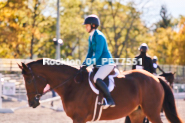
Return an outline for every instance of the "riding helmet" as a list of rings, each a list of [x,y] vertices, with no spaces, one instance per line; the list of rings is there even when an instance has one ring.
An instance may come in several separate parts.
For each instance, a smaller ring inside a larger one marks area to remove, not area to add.
[[[158,60],[157,56],[155,56],[152,58]]]
[[[92,14],[92,15],[87,16],[85,19],[84,24],[83,22],[84,26],[86,24],[91,24],[92,25],[93,24],[97,26],[97,28],[100,24],[100,21],[97,15]]]
[[[142,43],[138,49],[139,50],[142,52],[145,52],[149,49],[147,44],[146,43]]]

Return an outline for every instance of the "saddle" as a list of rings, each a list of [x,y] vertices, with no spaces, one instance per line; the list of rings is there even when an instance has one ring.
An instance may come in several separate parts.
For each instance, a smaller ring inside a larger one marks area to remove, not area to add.
[[[93,78],[94,78],[95,75],[99,68],[98,67],[94,67],[92,70],[91,74],[90,75],[90,80],[94,86],[96,86]],[[115,73],[115,69],[114,71],[115,67],[115,65],[113,69],[108,75],[107,75],[103,81],[104,81],[107,86],[109,86],[109,77],[107,76],[111,75],[114,75]]]

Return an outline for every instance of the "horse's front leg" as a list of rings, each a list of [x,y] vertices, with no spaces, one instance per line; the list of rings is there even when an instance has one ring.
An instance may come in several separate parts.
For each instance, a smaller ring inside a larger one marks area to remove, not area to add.
[[[80,112],[72,117],[73,123],[86,123],[86,117],[84,115],[80,114]]]
[[[73,120],[73,123],[87,123],[83,120]]]

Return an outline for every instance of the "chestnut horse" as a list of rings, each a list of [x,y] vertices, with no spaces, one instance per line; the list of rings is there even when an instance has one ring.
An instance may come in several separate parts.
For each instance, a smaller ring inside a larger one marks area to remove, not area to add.
[[[129,115],[132,123],[142,123],[145,114],[152,123],[162,123],[160,116],[160,112],[162,107],[163,107],[167,118],[170,122],[175,123],[182,123],[182,122],[177,113],[173,94],[169,86],[161,78],[160,80],[148,72],[143,70],[133,70],[125,72],[125,77],[118,77],[114,78],[115,82],[115,87],[111,94],[116,104],[116,106],[112,108],[104,109],[101,116],[100,120],[112,120],[120,118]],[[22,63],[22,67],[21,65],[18,66],[22,69],[22,73],[25,80],[25,84],[27,92],[29,106],[35,108],[39,105],[39,97],[43,94],[43,90],[47,83],[59,94],[63,103],[63,107],[66,113],[73,121],[73,123],[85,123],[92,120],[93,116],[96,95],[91,89],[88,82],[88,72],[83,72],[83,80],[79,83],[75,83],[73,78],[79,70],[71,66],[65,65],[43,65],[43,59],[26,64]],[[139,113],[136,109],[140,106],[142,110]]]

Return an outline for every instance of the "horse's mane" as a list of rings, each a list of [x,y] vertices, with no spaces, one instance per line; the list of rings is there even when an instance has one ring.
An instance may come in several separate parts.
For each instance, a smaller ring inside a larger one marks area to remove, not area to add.
[[[171,72],[167,72],[159,74],[159,76],[168,75],[173,75],[173,73]]]
[[[38,60],[27,63],[27,65],[32,66],[30,65],[37,64],[43,64],[43,59],[38,59]]]
[[[27,63],[28,66],[31,66],[35,64],[42,64],[43,66],[43,57],[42,59],[38,59],[38,60]],[[63,66],[64,65],[73,69],[78,70],[78,68],[73,66],[69,65],[63,63],[62,65],[57,65],[59,66]],[[50,59],[53,61],[54,61],[54,59]],[[45,65],[48,66],[50,65]],[[50,60],[49,58],[48,60]],[[56,61],[56,60],[55,59],[55,61]]]
[[[161,79],[168,84],[169,83],[166,79],[165,77],[161,76],[157,76],[158,79]]]

